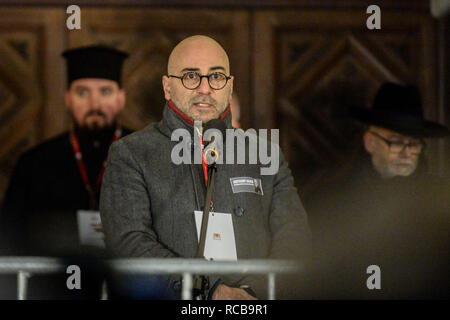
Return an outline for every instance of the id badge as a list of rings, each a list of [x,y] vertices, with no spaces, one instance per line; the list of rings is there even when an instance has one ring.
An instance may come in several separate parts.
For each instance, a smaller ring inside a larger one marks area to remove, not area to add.
[[[88,245],[103,248],[105,248],[104,235],[101,221],[100,212],[91,210],[78,210],[77,213],[78,230],[80,243],[82,245]]]
[[[224,261],[237,261],[236,245],[233,224],[231,213],[226,213],[210,212],[209,217],[206,236],[204,255],[207,260]],[[200,235],[203,212],[201,211],[194,211],[197,231],[198,241],[200,240]]]

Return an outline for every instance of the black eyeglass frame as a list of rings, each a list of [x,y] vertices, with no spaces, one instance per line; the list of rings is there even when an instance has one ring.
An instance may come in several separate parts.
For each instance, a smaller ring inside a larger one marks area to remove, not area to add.
[[[399,142],[395,142],[391,141],[372,131],[369,131],[369,132],[382,140],[388,145],[389,149],[390,152],[395,153],[400,153],[404,151],[407,146],[409,148],[411,153],[414,154],[419,154],[425,151],[426,145],[425,141],[423,139],[419,139],[420,142],[422,147],[421,146],[421,150],[417,153],[411,151],[411,142],[407,144],[403,143]],[[399,144],[401,143],[403,145],[402,149],[398,152],[392,152],[391,149],[392,144]]]
[[[201,86],[202,78],[207,78],[208,84],[212,90],[220,90],[224,88],[232,77],[225,74],[221,72],[214,72],[208,75],[202,75],[197,72],[191,71],[192,72],[187,72],[181,76],[169,75],[168,76],[169,78],[172,77],[179,79],[180,79],[184,87],[189,90],[194,90]],[[197,86],[193,88],[190,88],[185,85],[183,80],[187,73],[194,73],[199,76],[200,79]],[[225,81],[224,85],[220,88],[213,88],[211,85],[210,81],[210,77],[215,74],[220,74],[224,76],[226,80]]]

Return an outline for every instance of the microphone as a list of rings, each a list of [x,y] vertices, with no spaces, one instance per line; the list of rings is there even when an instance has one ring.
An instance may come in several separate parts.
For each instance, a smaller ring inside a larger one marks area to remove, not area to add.
[[[210,142],[206,145],[203,151],[203,155],[206,161],[207,165],[211,165],[219,160],[219,158],[223,152],[223,148],[225,135],[226,125],[224,121],[219,119],[213,119],[205,123],[203,133],[204,131],[204,139],[209,138]],[[219,131],[222,137],[220,138]],[[208,132],[209,129],[213,129]]]

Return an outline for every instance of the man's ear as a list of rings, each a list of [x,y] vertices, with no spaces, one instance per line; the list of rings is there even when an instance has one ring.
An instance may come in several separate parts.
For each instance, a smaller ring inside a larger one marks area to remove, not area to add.
[[[170,88],[169,79],[166,75],[163,75],[162,78],[162,82],[164,93],[165,98],[167,101],[171,100]]]
[[[365,149],[369,154],[372,154],[374,152],[375,146],[375,141],[373,135],[368,131],[366,131],[363,136],[363,140]]]

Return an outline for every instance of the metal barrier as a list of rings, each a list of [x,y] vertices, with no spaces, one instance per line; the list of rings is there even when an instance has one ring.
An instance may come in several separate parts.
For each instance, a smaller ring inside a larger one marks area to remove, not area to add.
[[[275,299],[275,275],[293,273],[297,272],[301,270],[301,266],[298,262],[281,260],[240,260],[235,262],[229,261],[208,261],[197,259],[189,259],[175,258],[165,259],[134,258],[130,259],[119,259],[106,261],[105,266],[115,272],[127,274],[155,275],[178,274],[182,274],[182,299],[191,301],[192,297],[193,275],[206,275],[245,274],[267,274],[268,280],[268,299],[271,300]],[[56,258],[34,257],[0,257],[0,274],[17,274],[18,284],[18,299],[22,300],[26,299],[27,287],[28,278],[36,274],[48,274],[62,272],[66,272],[67,264]],[[102,299],[107,299],[105,283],[103,286]]]
[[[65,272],[67,266],[62,263],[60,259],[55,258],[35,257],[0,257],[0,274],[17,274],[17,296],[18,300],[25,300],[27,290],[28,278],[35,274],[48,274],[61,272]]]

